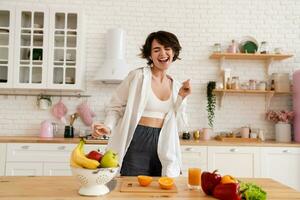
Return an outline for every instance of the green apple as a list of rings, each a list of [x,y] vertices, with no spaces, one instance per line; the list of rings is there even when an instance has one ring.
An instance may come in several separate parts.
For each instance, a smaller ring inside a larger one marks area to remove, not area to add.
[[[100,167],[105,168],[106,168],[118,167],[119,163],[118,165],[118,158],[117,153],[113,152],[115,151],[109,150],[108,150],[103,156],[100,163]]]

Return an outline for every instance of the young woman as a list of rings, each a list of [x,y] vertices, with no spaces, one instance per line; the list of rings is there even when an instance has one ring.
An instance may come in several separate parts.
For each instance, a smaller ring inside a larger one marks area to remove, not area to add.
[[[93,136],[97,137],[103,134],[110,134],[110,138],[107,149],[112,149],[118,153],[121,166],[121,175],[126,176],[146,175],[155,176],[166,176],[175,177],[180,174],[181,158],[179,138],[178,132],[184,128],[187,123],[185,113],[186,98],[191,92],[191,87],[188,80],[180,84],[167,74],[167,70],[171,67],[172,62],[178,59],[179,54],[181,47],[177,38],[174,34],[164,31],[150,33],[141,49],[141,57],[146,59],[148,66],[131,71],[128,75],[115,91],[107,108],[106,117],[104,124],[95,124],[94,129]]]

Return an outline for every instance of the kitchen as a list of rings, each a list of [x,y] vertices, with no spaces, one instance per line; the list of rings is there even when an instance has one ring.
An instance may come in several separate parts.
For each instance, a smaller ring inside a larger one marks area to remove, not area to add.
[[[66,83],[58,86],[42,81],[40,88],[36,88],[36,84],[14,84],[18,77],[17,69],[8,74],[13,81],[1,87],[0,106],[0,135],[3,141],[1,145],[0,174],[3,175],[23,173],[29,175],[51,175],[51,169],[57,168],[52,172],[59,174],[59,169],[65,167],[66,163],[62,161],[78,142],[76,138],[67,140],[63,139],[65,126],[63,122],[54,117],[51,108],[62,100],[67,109],[65,117],[68,124],[70,120],[70,116],[76,112],[77,106],[86,102],[95,114],[93,121],[104,121],[104,110],[117,84],[105,83],[98,80],[101,74],[97,74],[103,67],[107,53],[107,31],[112,28],[122,28],[126,35],[124,53],[124,58],[129,67],[133,69],[145,65],[145,61],[139,58],[139,50],[149,32],[161,30],[171,31],[177,35],[183,48],[181,55],[182,60],[176,61],[169,71],[177,80],[184,81],[190,77],[193,91],[188,100],[187,114],[189,121],[188,131],[194,132],[199,129],[208,128],[208,121],[206,88],[209,81],[221,82],[220,64],[231,69],[231,76],[239,76],[240,83],[253,79],[260,81],[267,80],[265,76],[275,73],[289,73],[290,81],[294,72],[300,68],[297,54],[299,43],[299,19],[297,15],[300,9],[298,1],[285,1],[281,0],[271,1],[238,1],[222,2],[218,0],[208,1],[197,0],[177,1],[81,1],[58,0],[54,3],[46,1],[10,1],[3,0],[0,5],[2,10],[11,9],[12,17],[9,48],[9,59],[14,67],[18,61],[20,37],[17,27],[23,22],[17,19],[21,10],[32,11],[36,9],[45,13],[44,18],[56,12],[77,12],[83,16],[78,31],[82,39],[78,41],[77,61],[80,70],[74,73],[72,66],[67,72]],[[262,143],[230,143],[214,141],[195,141],[191,139],[181,143],[184,165],[197,165],[203,170],[212,171],[217,168],[221,169],[222,174],[230,173],[238,177],[271,177],[300,191],[299,172],[299,145],[295,143],[277,143],[273,141]],[[227,94],[216,93],[217,101],[213,129],[214,133],[230,132],[249,125],[252,130],[263,130],[266,141],[275,139],[275,124],[265,119],[266,106],[273,110],[292,110],[293,104],[291,95],[275,95],[270,98],[268,93],[258,94]],[[210,59],[216,42],[221,44],[221,51],[225,52],[233,39],[239,43],[246,36],[252,36],[260,43],[267,40],[269,52],[274,52],[274,48],[281,48],[283,55],[293,55],[281,61],[274,60],[265,72],[267,61],[257,60],[226,60]],[[50,58],[56,55],[52,50],[55,44],[47,41],[56,37],[50,29],[55,22],[45,19],[45,38],[43,44],[44,61],[50,63]],[[53,140],[44,140],[39,138],[41,123],[45,120],[50,120],[58,124],[58,131]],[[42,148],[54,153],[53,157],[42,160],[35,159],[34,149],[29,156],[14,154],[18,149],[29,148],[34,144],[33,148]],[[74,121],[75,135],[84,134],[91,129],[78,118]],[[45,105],[44,109],[37,105],[37,96],[29,95],[51,94],[51,106]],[[225,159],[239,159],[246,165],[234,167],[222,164]],[[80,80],[85,79],[76,88],[83,88],[82,92],[73,92],[71,87],[74,80]],[[72,65],[74,51],[64,52],[67,64]],[[52,74],[42,69],[43,76],[52,81]],[[63,156],[54,150],[58,148],[65,152]],[[38,62],[41,57],[37,56],[36,66],[44,66]],[[56,35],[63,35],[59,26]],[[226,152],[236,151],[237,157]],[[70,32],[70,46],[74,36]],[[56,67],[56,77],[61,69]],[[56,59],[57,67],[61,58]],[[23,169],[15,169],[22,164]],[[57,78],[55,82],[60,83],[61,79]],[[26,83],[27,79],[22,77],[22,81]],[[295,171],[292,175],[286,171]],[[39,51],[32,51],[32,56]],[[95,147],[89,146],[87,151]],[[37,19],[42,19],[38,14]],[[34,136],[29,138],[24,136]]]

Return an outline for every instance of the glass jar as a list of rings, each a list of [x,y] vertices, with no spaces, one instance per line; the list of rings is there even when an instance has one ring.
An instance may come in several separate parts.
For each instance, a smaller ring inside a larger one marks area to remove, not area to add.
[[[221,53],[221,44],[219,43],[215,43],[213,47],[213,52],[216,53]]]
[[[252,79],[250,80],[249,81],[249,90],[255,90],[256,88],[256,81]]]
[[[260,48],[260,52],[261,54],[265,54],[268,53],[268,43],[266,41],[262,41],[261,44]]]
[[[235,77],[232,77],[231,85],[231,89],[236,90],[238,90],[240,88],[239,85],[239,77],[237,76],[233,76]]]

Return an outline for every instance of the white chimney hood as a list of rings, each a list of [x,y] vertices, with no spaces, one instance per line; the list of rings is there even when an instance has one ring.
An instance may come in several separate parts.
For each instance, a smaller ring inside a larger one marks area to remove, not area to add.
[[[106,57],[104,62],[100,67],[100,68],[97,72],[95,78],[96,81],[101,81],[105,83],[119,83],[124,79],[128,72],[128,67],[124,57],[125,47],[125,31],[119,28],[115,28],[113,29],[109,29],[106,35]]]

